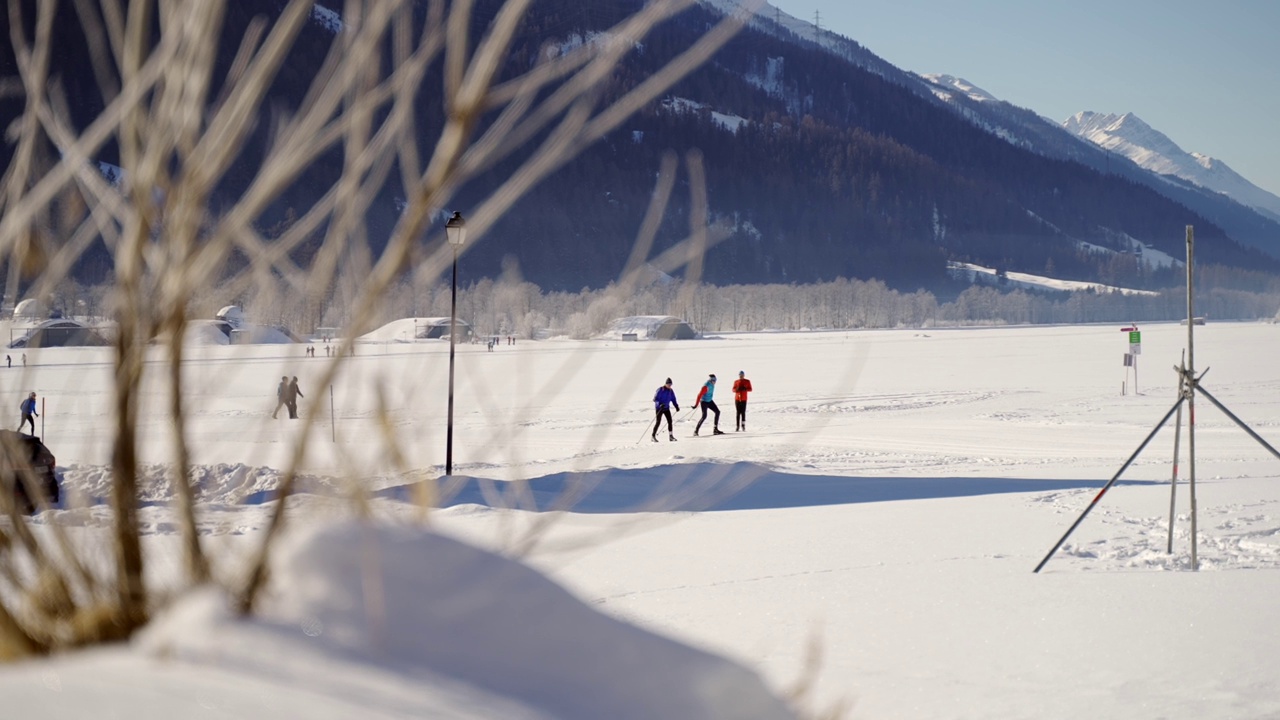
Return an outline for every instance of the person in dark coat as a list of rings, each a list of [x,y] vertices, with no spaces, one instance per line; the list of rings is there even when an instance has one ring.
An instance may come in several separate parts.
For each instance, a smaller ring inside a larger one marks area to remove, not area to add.
[[[287,376],[283,376],[277,388],[277,404],[271,416],[273,419],[277,419],[279,408],[286,406],[286,396],[289,385],[289,381]]]
[[[304,397],[299,388],[298,383],[298,379],[294,375],[285,393],[285,400],[289,413],[290,419],[297,419],[297,398]]]
[[[18,430],[20,432],[25,424],[30,423],[30,435],[34,436],[34,417],[38,417],[38,413],[36,413],[36,394],[34,391],[20,404],[21,418]]]
[[[677,412],[680,410],[671,379],[667,378],[664,385],[657,390],[654,397],[655,410],[656,416],[655,425],[651,434],[652,441],[657,442],[656,434],[660,427],[663,418],[665,417],[668,427],[669,441],[675,441],[676,439],[673,433],[673,423],[670,406],[674,406]]]

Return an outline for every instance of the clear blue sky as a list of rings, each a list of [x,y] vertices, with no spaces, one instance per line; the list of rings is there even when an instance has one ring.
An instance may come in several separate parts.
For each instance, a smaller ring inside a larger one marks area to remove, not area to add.
[[[796,18],[812,22],[819,11],[823,27],[851,38],[898,67],[919,73],[944,73],[963,78],[999,98],[1058,121],[1083,110],[1117,114],[1132,112],[1188,151],[1216,157],[1259,186],[1280,196],[1280,0],[1070,0],[1066,2],[1023,0],[770,0],[771,4]]]

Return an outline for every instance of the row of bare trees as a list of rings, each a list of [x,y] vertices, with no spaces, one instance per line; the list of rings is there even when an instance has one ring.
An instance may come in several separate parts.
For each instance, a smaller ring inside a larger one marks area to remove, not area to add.
[[[1008,324],[1054,324],[1180,320],[1185,314],[1185,293],[1179,289],[1155,293],[1092,292],[1044,293],[979,285],[964,290],[951,301],[941,302],[930,291],[899,292],[879,281],[844,280],[804,285],[744,285],[722,286],[667,281],[632,287],[625,293],[615,287],[575,292],[544,292],[534,284],[508,277],[481,280],[459,288],[458,312],[479,334],[533,338],[547,334],[586,339],[605,331],[616,318],[637,315],[672,315],[685,319],[704,332],[724,332],[828,328],[843,329]],[[416,287],[408,280],[396,285],[373,321],[374,325],[407,317],[447,317],[450,310],[449,285],[438,281]],[[1280,307],[1280,294],[1206,288],[1196,296],[1200,313],[1221,319],[1271,319]],[[244,307],[249,316],[260,322],[279,323],[305,335],[315,327],[307,318],[323,317],[325,326],[348,329],[347,316],[331,305],[323,314],[309,313],[301,298],[289,302],[285,293],[264,294],[275,306],[249,301]],[[355,335],[373,328],[357,327]]]
[[[978,285],[964,290],[952,301],[940,303],[930,291],[899,292],[878,281],[844,280],[804,285],[688,285],[676,280],[651,283],[620,294],[615,287],[575,292],[546,292],[513,274],[497,279],[484,279],[464,285],[458,292],[459,317],[470,324],[477,334],[534,338],[555,334],[584,339],[603,333],[616,318],[637,315],[673,315],[685,319],[704,332],[730,332],[826,328],[843,329],[1008,324],[1047,324],[1178,320],[1185,314],[1185,295],[1179,289],[1158,293],[1091,292],[1048,294]],[[342,334],[362,334],[383,323],[404,318],[447,317],[450,311],[450,285],[404,278],[392,287],[366,327],[351,327],[349,314],[335,293],[325,303],[308,294],[290,294],[282,288],[253,291],[235,300],[253,322],[285,326],[303,337],[319,327],[341,328]],[[1280,298],[1274,293],[1209,288],[1197,296],[1201,314],[1221,319],[1268,319],[1276,316]],[[212,294],[193,303],[193,316],[209,317],[229,299]],[[106,287],[77,288],[75,297],[104,295]]]

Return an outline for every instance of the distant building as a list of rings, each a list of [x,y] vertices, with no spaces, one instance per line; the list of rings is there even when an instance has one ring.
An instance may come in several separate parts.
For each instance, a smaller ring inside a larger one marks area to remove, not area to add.
[[[13,320],[20,322],[32,322],[42,320],[48,317],[48,312],[44,305],[34,298],[29,298],[23,300],[16,305],[13,312]]]
[[[418,318],[414,319],[415,327],[415,338],[420,339],[448,338],[450,333],[450,317],[437,317],[435,318]],[[465,342],[470,340],[474,334],[470,325],[459,318],[456,322],[458,342]]]
[[[232,344],[280,344],[301,343],[305,341],[286,327],[267,325],[259,325],[248,322],[238,306],[231,305],[223,308],[217,312],[214,319],[194,319],[189,321],[184,342],[203,345]]]
[[[109,346],[110,342],[99,330],[74,320],[60,318],[46,321],[31,329],[9,344],[9,348],[74,347],[97,346]]]
[[[238,306],[230,305],[221,309],[216,313],[215,318],[220,321],[227,322],[232,329],[243,328],[245,324],[242,310]]]
[[[633,335],[638,339],[654,340],[693,339],[698,336],[697,331],[686,321],[674,316],[631,316],[614,320],[603,336],[621,339],[626,335]]]

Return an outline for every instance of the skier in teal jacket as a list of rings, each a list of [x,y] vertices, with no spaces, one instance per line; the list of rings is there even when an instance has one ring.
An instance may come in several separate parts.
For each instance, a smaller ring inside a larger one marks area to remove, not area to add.
[[[716,377],[713,373],[709,377],[700,390],[695,403],[703,410],[693,435],[698,436],[699,431],[707,417],[707,410],[714,411],[713,430],[714,435],[724,434],[718,427],[720,412],[712,397],[715,389]]]

